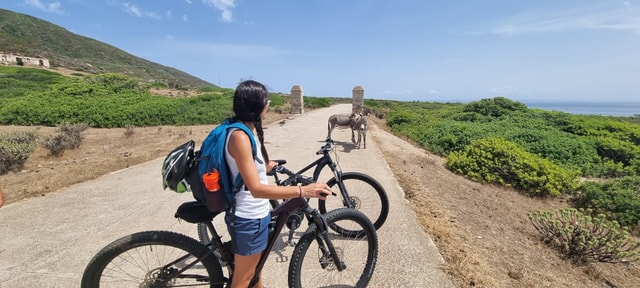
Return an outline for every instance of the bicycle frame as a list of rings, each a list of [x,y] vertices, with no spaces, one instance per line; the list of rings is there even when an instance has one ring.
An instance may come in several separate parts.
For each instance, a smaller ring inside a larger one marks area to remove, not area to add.
[[[332,149],[333,139],[327,139],[325,145],[318,151],[315,153],[318,155],[322,154],[322,156],[295,173],[280,165],[276,166],[275,171],[278,173],[273,173],[276,185],[282,186],[293,185],[300,183],[304,185],[315,182],[319,179],[322,169],[326,166],[328,166],[332,172],[335,178],[341,193],[344,207],[351,208],[355,208],[355,205],[349,201],[349,196],[346,190],[346,188],[342,180],[342,171],[336,162],[334,162],[329,153]],[[310,180],[305,178],[302,174],[308,171],[315,167],[313,174],[313,178]],[[289,175],[289,178],[281,181],[277,175],[279,173]],[[287,162],[283,160],[274,160],[282,165]]]
[[[316,239],[323,254],[329,254],[335,263],[340,263],[337,267],[339,271],[346,269],[346,265],[340,259],[328,235],[328,226],[324,217],[319,211],[309,206],[307,199],[298,197],[286,200],[271,211],[271,222],[269,226],[269,233],[267,247],[261,256],[254,274],[259,276],[276,241],[277,236],[279,235],[286,223],[287,216],[298,211],[302,211],[305,215],[308,221],[316,224],[317,234]],[[233,261],[233,255],[223,254],[224,250],[222,241],[214,226],[212,220],[206,223],[211,233],[211,252],[218,258],[222,264],[228,268],[230,277],[233,273],[232,265]],[[252,284],[253,285],[257,279],[255,275]]]

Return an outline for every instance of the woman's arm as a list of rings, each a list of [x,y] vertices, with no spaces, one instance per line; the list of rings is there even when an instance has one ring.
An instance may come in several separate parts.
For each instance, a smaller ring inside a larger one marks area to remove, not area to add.
[[[246,187],[252,194],[255,198],[279,199],[301,197],[309,197],[325,199],[326,195],[331,194],[331,191],[327,185],[323,183],[315,183],[301,187],[293,186],[285,186],[265,185],[260,182],[258,172],[255,165],[251,149],[251,143],[248,135],[242,131],[238,130],[231,133],[228,149],[230,154],[235,160],[238,166],[242,178]]]

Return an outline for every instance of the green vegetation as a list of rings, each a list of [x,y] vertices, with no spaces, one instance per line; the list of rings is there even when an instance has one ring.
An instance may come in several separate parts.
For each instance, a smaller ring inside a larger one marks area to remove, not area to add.
[[[0,175],[12,171],[19,171],[27,160],[36,147],[36,141],[39,135],[34,131],[30,132],[20,132],[0,133]]]
[[[640,223],[640,177],[623,177],[625,178],[604,182],[586,182],[580,187],[581,192],[577,206],[583,208],[588,208],[598,213],[607,215],[609,219],[613,219],[622,225],[631,227],[636,226]]]
[[[132,55],[122,50],[99,41],[72,33],[61,27],[28,15],[17,13],[0,8],[0,52],[48,59],[52,67],[61,67],[93,74],[104,73],[116,73],[134,77],[146,83],[158,83],[173,88],[197,88],[215,86],[210,83],[176,69],[158,64]]]
[[[386,118],[388,126],[396,133],[407,137],[425,149],[447,158],[447,168],[472,180],[510,186],[533,196],[569,194],[576,198],[577,207],[589,208],[626,227],[637,228],[640,220],[640,117],[610,117],[590,115],[576,115],[527,108],[524,104],[500,97],[490,99],[484,99],[466,104],[456,103],[403,102],[365,100],[365,105],[381,118]],[[606,179],[603,183],[588,181],[578,184],[581,177]]]
[[[463,151],[474,141],[492,137],[497,137],[514,143],[528,153],[547,160],[568,171],[579,171],[577,176],[614,178],[638,175],[640,171],[640,125],[634,122],[635,118],[574,115],[558,112],[551,112],[527,108],[523,104],[500,97],[463,104],[457,103],[442,103],[402,102],[384,101],[376,107],[366,104],[377,113],[384,112],[387,119],[387,124],[393,131],[406,136],[423,147],[437,154],[447,157],[452,153]]]
[[[607,221],[604,213],[593,217],[593,210],[579,210],[571,208],[566,208],[553,212],[546,210],[532,212],[528,214],[529,219],[537,230],[541,233],[544,242],[559,249],[565,256],[579,264],[583,264],[593,261],[616,263],[636,261],[640,259],[640,243],[631,240],[628,231],[623,228],[615,221]]]
[[[62,155],[67,150],[77,148],[82,141],[81,132],[88,127],[101,128],[124,127],[128,137],[136,133],[133,127],[165,125],[190,125],[217,124],[233,114],[232,109],[233,89],[213,87],[205,87],[198,90],[203,94],[197,96],[177,98],[154,95],[148,91],[152,88],[161,88],[161,85],[140,83],[138,79],[114,73],[109,73],[76,77],[67,77],[41,69],[33,68],[0,66],[0,125],[49,126],[58,128],[57,134],[38,141],[54,156]],[[0,140],[0,156],[2,163],[0,174],[20,169],[38,144],[37,134],[32,133],[2,136]],[[306,107],[325,107],[339,102],[344,103],[346,99],[306,97]],[[281,112],[290,101],[288,95],[275,93],[270,95],[271,108]]]
[[[447,167],[458,174],[462,174],[475,181],[494,183],[510,186],[528,192],[532,195],[541,196],[551,195],[555,196],[572,193],[577,186],[576,173],[564,169],[550,161],[539,156],[528,152],[517,144],[500,138],[489,137],[473,141],[462,151],[453,151],[448,158]]]

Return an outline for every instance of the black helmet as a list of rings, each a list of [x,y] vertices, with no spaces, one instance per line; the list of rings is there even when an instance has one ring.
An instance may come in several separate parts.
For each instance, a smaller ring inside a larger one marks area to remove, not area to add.
[[[187,187],[183,180],[185,177],[187,172],[192,166],[195,153],[194,152],[195,144],[192,139],[184,144],[180,145],[167,155],[163,162],[162,169],[163,187],[165,190],[168,186],[172,190],[181,193],[187,191]]]

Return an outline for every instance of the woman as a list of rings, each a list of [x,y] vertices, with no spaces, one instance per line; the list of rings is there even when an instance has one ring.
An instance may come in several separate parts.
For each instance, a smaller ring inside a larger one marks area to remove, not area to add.
[[[261,153],[257,153],[255,162],[252,154],[250,137],[240,129],[229,132],[225,153],[226,158],[234,178],[239,172],[244,182],[246,191],[241,189],[235,196],[235,213],[227,213],[225,218],[228,228],[233,240],[235,267],[232,282],[232,287],[248,287],[254,275],[257,264],[267,245],[268,231],[268,225],[270,221],[270,205],[268,199],[279,199],[300,197],[324,199],[332,191],[325,183],[316,183],[305,186],[280,186],[268,185],[267,172],[274,168],[277,164],[269,159],[264,143],[264,136],[262,124],[262,119],[268,108],[269,102],[267,89],[259,82],[248,80],[239,84],[235,91],[233,100],[234,120],[245,124],[249,129],[257,134]],[[263,287],[261,275],[257,275],[259,281],[252,287]]]

